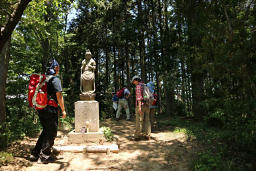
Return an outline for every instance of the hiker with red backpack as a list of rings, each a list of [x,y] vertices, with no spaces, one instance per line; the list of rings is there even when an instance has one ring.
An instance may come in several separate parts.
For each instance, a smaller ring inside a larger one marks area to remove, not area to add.
[[[31,153],[30,159],[44,164],[55,161],[51,154],[51,149],[54,143],[55,137],[57,136],[58,118],[58,104],[62,111],[62,117],[64,118],[66,117],[66,113],[64,105],[64,100],[62,94],[62,88],[60,79],[57,76],[59,72],[59,63],[54,59],[49,62],[49,66],[47,68],[47,75],[39,75],[35,74],[31,75],[30,79],[29,92],[28,96],[29,104],[37,110],[38,114],[43,130],[40,135],[34,148]]]
[[[149,114],[150,111],[149,104],[152,103],[152,94],[150,94],[149,90],[145,84],[141,82],[141,78],[138,76],[134,76],[132,79],[131,83],[135,85],[136,85],[136,127],[134,140],[136,141],[144,139],[149,140],[150,140],[151,128],[151,126]]]
[[[119,90],[116,94],[118,98],[118,107],[116,115],[116,120],[119,120],[120,118],[120,114],[121,116],[122,109],[125,109],[126,115],[126,120],[128,120],[129,122],[130,118],[130,114],[128,102],[128,99],[130,95],[130,91],[125,87],[123,87],[123,88]]]

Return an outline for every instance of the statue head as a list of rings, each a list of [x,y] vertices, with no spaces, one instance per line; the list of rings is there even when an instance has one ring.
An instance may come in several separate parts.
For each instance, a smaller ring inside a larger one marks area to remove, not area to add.
[[[89,49],[87,51],[86,49],[85,58],[86,60],[90,60],[92,55]]]

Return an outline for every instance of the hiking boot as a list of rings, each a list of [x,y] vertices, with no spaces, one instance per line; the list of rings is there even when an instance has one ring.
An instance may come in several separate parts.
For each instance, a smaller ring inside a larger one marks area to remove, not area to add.
[[[56,159],[52,157],[47,158],[49,159],[38,158],[37,163],[40,164],[45,164],[52,163],[56,161]]]
[[[29,160],[32,161],[37,161],[39,157],[32,154],[29,156]]]

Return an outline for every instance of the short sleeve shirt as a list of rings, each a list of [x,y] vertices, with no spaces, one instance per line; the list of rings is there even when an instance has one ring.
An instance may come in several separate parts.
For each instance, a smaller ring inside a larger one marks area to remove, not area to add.
[[[62,92],[62,88],[60,79],[57,77],[53,76],[49,81],[47,85],[47,92],[50,97],[51,98],[55,100],[57,102],[58,102],[57,99],[56,92]]]

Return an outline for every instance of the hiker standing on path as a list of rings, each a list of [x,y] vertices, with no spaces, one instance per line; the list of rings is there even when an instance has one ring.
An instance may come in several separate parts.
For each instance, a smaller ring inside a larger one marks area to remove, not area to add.
[[[64,100],[62,94],[62,88],[60,78],[56,77],[59,72],[59,66],[58,62],[54,59],[53,60],[49,62],[49,66],[47,69],[47,77],[50,78],[47,84],[47,94],[49,95],[49,99],[53,100],[56,104],[55,107],[50,105],[47,105],[44,109],[40,110],[37,110],[39,116],[40,122],[43,128],[43,130],[40,135],[38,139],[35,147],[32,151],[30,158],[31,160],[38,161],[38,163],[44,163],[44,164],[55,161],[51,155],[51,149],[54,144],[54,141],[57,135],[58,119],[58,107],[57,103],[58,103],[62,111],[62,117],[64,118],[66,117],[66,113],[64,105]]]
[[[151,130],[151,126],[150,122],[149,113],[150,112],[149,105],[146,103],[144,103],[143,92],[144,87],[144,83],[141,82],[141,78],[138,76],[134,76],[131,81],[135,86],[136,84],[136,125],[135,136],[135,140],[141,140],[139,139],[146,138],[148,141],[150,138]]]
[[[154,100],[150,106],[149,105],[150,109],[150,118],[152,132],[153,130],[155,131],[157,127],[157,123],[155,113],[156,113],[157,103],[157,94],[155,92],[155,86],[153,82],[151,81],[147,83],[147,86],[152,94],[153,94],[154,98]]]
[[[126,112],[126,120],[130,120],[130,114],[129,110],[128,99],[130,95],[130,91],[125,87],[121,89],[117,92],[118,102],[118,107],[116,115],[116,119],[119,120],[123,107],[124,108]]]

